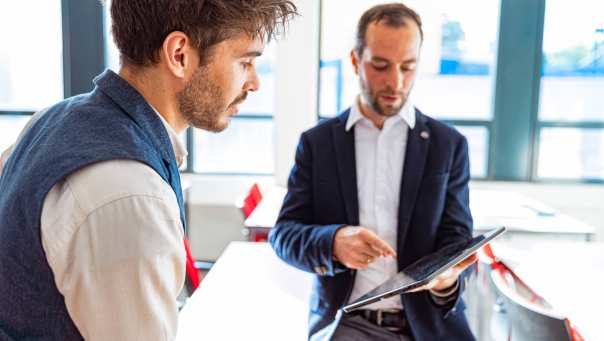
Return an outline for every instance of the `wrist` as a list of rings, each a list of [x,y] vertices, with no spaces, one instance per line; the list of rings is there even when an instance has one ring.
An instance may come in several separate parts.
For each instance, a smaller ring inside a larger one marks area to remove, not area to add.
[[[446,288],[438,290],[434,289],[430,289],[430,293],[437,297],[441,297],[442,298],[451,296],[453,294],[458,290],[459,286],[459,282],[457,279],[452,285]]]

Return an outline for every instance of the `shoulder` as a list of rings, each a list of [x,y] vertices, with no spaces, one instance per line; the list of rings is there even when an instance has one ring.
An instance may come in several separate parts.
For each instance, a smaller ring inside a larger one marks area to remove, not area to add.
[[[145,240],[161,240],[166,235],[181,236],[182,232],[179,207],[173,190],[153,169],[142,163],[129,160],[113,160],[98,163],[82,168],[56,184],[47,195],[44,201],[41,219],[42,242],[49,261],[53,265],[61,264],[69,258],[69,250],[79,243],[79,239],[97,238],[101,235],[107,236],[96,241],[110,240],[109,236],[117,233],[123,238],[145,234]]]
[[[114,201],[137,197],[145,197],[157,200],[174,209],[174,213],[178,216],[178,206],[175,195],[171,187],[149,166],[141,162],[130,160],[110,160],[89,165],[73,173],[66,179],[66,183],[77,199],[80,206],[86,211],[90,211]]]
[[[320,140],[331,135],[334,128],[345,129],[345,125],[348,118],[349,110],[346,110],[337,116],[332,118],[321,119],[315,126],[305,131],[302,135],[306,137],[311,140]]]

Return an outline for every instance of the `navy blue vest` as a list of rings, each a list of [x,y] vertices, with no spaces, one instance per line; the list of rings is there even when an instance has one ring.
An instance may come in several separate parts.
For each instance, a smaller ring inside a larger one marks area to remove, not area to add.
[[[54,185],[75,171],[93,163],[116,159],[127,159],[141,162],[153,168],[173,189],[180,207],[181,217],[184,226],[184,212],[179,173],[169,136],[158,116],[140,94],[125,81],[111,71],[106,71],[95,79],[95,89],[90,93],[67,99],[48,109],[31,127],[25,134],[6,163],[0,179],[0,340],[24,339],[33,340],[81,340],[82,337],[68,314],[63,297],[58,290],[43,250],[40,232],[40,222],[44,199]]]

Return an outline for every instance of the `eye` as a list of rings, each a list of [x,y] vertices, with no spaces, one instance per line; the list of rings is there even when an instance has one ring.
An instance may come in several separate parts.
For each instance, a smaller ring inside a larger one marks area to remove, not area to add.
[[[371,64],[374,69],[378,71],[383,71],[387,69],[389,65],[385,62],[372,62]]]
[[[252,60],[246,59],[241,62],[241,64],[246,71],[254,66],[254,61]]]
[[[414,64],[408,64],[410,65],[405,65],[401,66],[401,71],[406,72],[411,72],[415,70],[416,69],[416,65]]]

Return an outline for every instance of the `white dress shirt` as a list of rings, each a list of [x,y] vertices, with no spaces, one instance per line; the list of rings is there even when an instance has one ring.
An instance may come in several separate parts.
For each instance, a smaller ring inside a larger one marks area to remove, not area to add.
[[[347,132],[354,127],[357,184],[360,226],[371,230],[398,252],[397,245],[398,219],[401,183],[403,172],[408,134],[408,129],[413,129],[415,125],[415,110],[409,99],[399,113],[385,120],[383,128],[379,129],[368,119],[361,114],[358,99],[351,109],[346,126]],[[367,269],[357,271],[352,293],[350,298],[351,302],[373,289],[398,272],[397,259],[392,257],[380,257],[370,264]],[[402,309],[401,297],[397,295],[385,300],[368,305],[365,309]]]
[[[45,198],[41,219],[42,245],[59,290],[64,297],[69,314],[85,340],[173,340],[176,334],[178,311],[176,298],[181,291],[185,275],[185,254],[183,244],[183,229],[176,197],[171,187],[150,166],[131,160],[112,160],[94,164],[80,169],[55,185]],[[159,115],[169,135],[178,164],[182,163],[187,153],[175,131]],[[0,157],[0,170],[11,152],[10,148]]]

